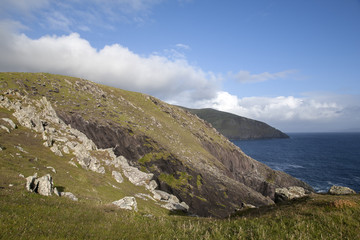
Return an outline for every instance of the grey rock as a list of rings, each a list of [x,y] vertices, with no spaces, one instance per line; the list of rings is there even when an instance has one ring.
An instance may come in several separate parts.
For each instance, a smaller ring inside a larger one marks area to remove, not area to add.
[[[242,208],[245,209],[255,208],[257,207],[251,204],[243,203],[242,204]]]
[[[186,203],[182,202],[183,203],[170,203],[170,202],[163,205],[160,206],[162,207],[169,210],[174,211],[178,210],[183,211],[188,211],[189,207]]]
[[[123,178],[121,174],[122,173],[120,173],[116,171],[112,171],[112,175],[113,177],[118,183],[122,183],[123,182]]]
[[[63,155],[61,151],[59,149],[57,144],[54,144],[50,149],[51,151],[55,153],[55,155],[62,157]]]
[[[61,192],[60,195],[61,197],[65,197],[70,199],[74,201],[78,201],[78,199],[73,193],[69,192]]]
[[[171,195],[171,194],[168,193],[161,190],[154,190],[153,193],[153,195],[154,193],[153,198],[157,200],[168,201],[170,199]]]
[[[56,187],[54,187],[53,190],[53,192],[55,195],[60,197],[60,193]]]
[[[141,171],[135,167],[129,166],[122,166],[124,175],[129,179],[129,181],[135,185],[139,186],[141,185],[145,185],[152,179],[153,175],[152,173],[146,173]]]
[[[1,118],[2,121],[3,119],[3,121],[8,123],[12,129],[16,129],[17,127],[17,126],[11,119],[7,118]]]
[[[26,178],[26,183],[25,188],[26,186],[27,191],[33,192],[35,189],[35,183],[34,183],[37,177],[37,173],[36,173],[32,176],[30,176]]]
[[[69,148],[66,146],[63,147],[63,152],[66,154],[70,154]]]
[[[49,166],[45,168],[51,169],[50,170],[54,173],[56,173],[56,171],[54,167]]]
[[[14,146],[15,148],[19,150],[19,151],[25,153],[29,153],[27,152],[20,146]]]
[[[328,193],[334,195],[345,195],[356,194],[356,193],[353,189],[346,187],[341,186],[337,186],[333,185],[329,190]]]
[[[35,185],[35,192],[36,192],[41,195],[46,196],[51,196],[53,192],[53,181],[51,176],[49,175],[51,174],[48,174],[40,178],[35,179],[34,183]]]
[[[293,187],[283,188],[276,188],[275,191],[275,201],[277,202],[286,201],[290,200],[307,196],[307,195],[304,188],[296,186],[291,186]]]
[[[0,125],[0,128],[7,132],[8,133],[10,133],[10,131],[6,126]]]
[[[149,184],[146,185],[146,189],[150,191],[154,191],[157,187],[158,185],[156,181],[155,180],[151,180]]]
[[[152,201],[157,201],[155,199],[148,194],[141,193],[137,193],[136,195],[135,193],[135,197],[141,198],[142,199],[146,201],[149,199],[154,200]]]
[[[138,211],[137,204],[135,197],[125,197],[117,201],[111,203],[117,206],[122,209]]]

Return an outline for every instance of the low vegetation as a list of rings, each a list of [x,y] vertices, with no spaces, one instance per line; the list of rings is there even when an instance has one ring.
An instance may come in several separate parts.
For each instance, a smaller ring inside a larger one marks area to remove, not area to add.
[[[266,207],[258,209],[250,209],[230,218],[224,219],[203,218],[172,215],[152,215],[141,210],[137,212],[132,212],[125,210],[120,210],[110,205],[102,205],[85,202],[74,202],[70,200],[56,197],[45,197],[26,192],[23,186],[23,181],[12,179],[5,180],[2,176],[0,194],[0,239],[7,239],[360,239],[360,200],[359,196],[341,196],[315,195],[305,199],[278,206]],[[6,186],[4,180],[14,182],[13,188]]]

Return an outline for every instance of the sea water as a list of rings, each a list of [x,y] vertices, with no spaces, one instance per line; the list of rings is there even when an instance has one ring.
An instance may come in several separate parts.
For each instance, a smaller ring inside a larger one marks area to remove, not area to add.
[[[266,164],[273,169],[283,171],[295,177],[308,183],[318,192],[326,192],[333,185],[347,186],[358,192],[360,191],[360,133],[289,133],[290,139],[284,139],[248,140],[233,141],[233,143],[240,147],[246,154],[255,159]]]

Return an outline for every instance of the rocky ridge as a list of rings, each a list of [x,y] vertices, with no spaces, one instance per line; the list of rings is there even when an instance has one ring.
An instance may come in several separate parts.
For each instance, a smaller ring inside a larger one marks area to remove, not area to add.
[[[194,109],[184,108],[187,110],[203,119],[208,122],[222,134],[228,138],[232,140],[264,139],[277,138],[289,138],[288,135],[273,127],[263,122],[247,118],[233,114],[212,109]]]
[[[173,195],[163,192],[166,197],[159,197],[159,190],[155,190],[157,186],[156,182],[152,180],[153,174],[143,172],[135,167],[130,166],[125,157],[121,156],[117,157],[114,153],[112,149],[98,149],[92,140],[88,139],[86,135],[66,124],[58,117],[55,111],[45,97],[38,100],[33,100],[16,92],[10,90],[5,92],[4,95],[0,95],[0,107],[14,111],[13,115],[22,126],[33,130],[42,135],[43,142],[44,147],[49,147],[54,154],[61,157],[65,154],[74,154],[73,160],[86,170],[90,170],[100,174],[105,174],[105,169],[102,164],[113,166],[117,171],[112,172],[115,180],[122,184],[123,178],[120,172],[122,170],[125,177],[132,183],[137,186],[144,186],[154,196],[145,195],[156,202],[163,207],[169,210],[180,210],[187,211],[189,207],[186,203],[180,201]],[[60,192],[54,187],[53,180],[50,174],[38,178],[36,173],[26,178],[26,189],[31,192],[35,192],[44,196],[49,196],[54,195],[67,197],[77,202],[78,198],[70,192]],[[129,205],[134,205],[137,211],[136,199],[133,197],[127,197],[113,203],[121,208],[129,209]],[[10,119],[6,118],[1,119],[10,125],[12,129],[16,129],[16,124]],[[103,157],[105,152],[107,158],[103,159],[96,157],[100,152]],[[51,167],[46,167],[52,170],[56,173],[55,169]],[[73,162],[69,162],[76,167],[78,166]],[[24,151],[21,147],[17,146],[22,151]],[[6,131],[11,132],[7,127]],[[129,203],[128,199],[132,199]],[[6,96],[11,96],[11,99]]]

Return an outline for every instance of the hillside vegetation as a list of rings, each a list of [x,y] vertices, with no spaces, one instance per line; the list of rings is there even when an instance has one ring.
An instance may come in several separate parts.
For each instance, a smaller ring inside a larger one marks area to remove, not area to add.
[[[18,111],[17,116],[24,114],[22,108],[27,109],[32,105],[51,109],[51,119],[58,118],[64,122],[62,128],[69,126],[85,134],[100,149],[111,149],[117,157],[124,156],[131,165],[147,173],[153,174],[153,179],[157,184],[159,189],[174,195],[182,202],[186,203],[190,207],[189,212],[202,216],[209,216],[226,217],[240,209],[246,204],[261,206],[273,204],[275,188],[279,187],[300,186],[312,192],[310,186],[282,172],[272,170],[267,166],[247,156],[238,148],[206,122],[181,108],[170,105],[148,95],[123,90],[101,85],[82,79],[64,76],[41,73],[1,73],[0,78],[5,106],[12,106],[13,110]],[[98,172],[113,170],[102,169],[102,161],[109,161],[105,156],[101,156],[89,167]],[[29,127],[33,125],[32,121],[39,122],[33,129],[43,128],[49,121],[36,118],[28,123]],[[60,141],[54,143],[62,146],[64,136],[60,136]],[[85,157],[77,154],[76,159]],[[65,155],[60,148],[59,155]],[[37,114],[33,112],[30,117]],[[47,113],[43,113],[45,119]]]

